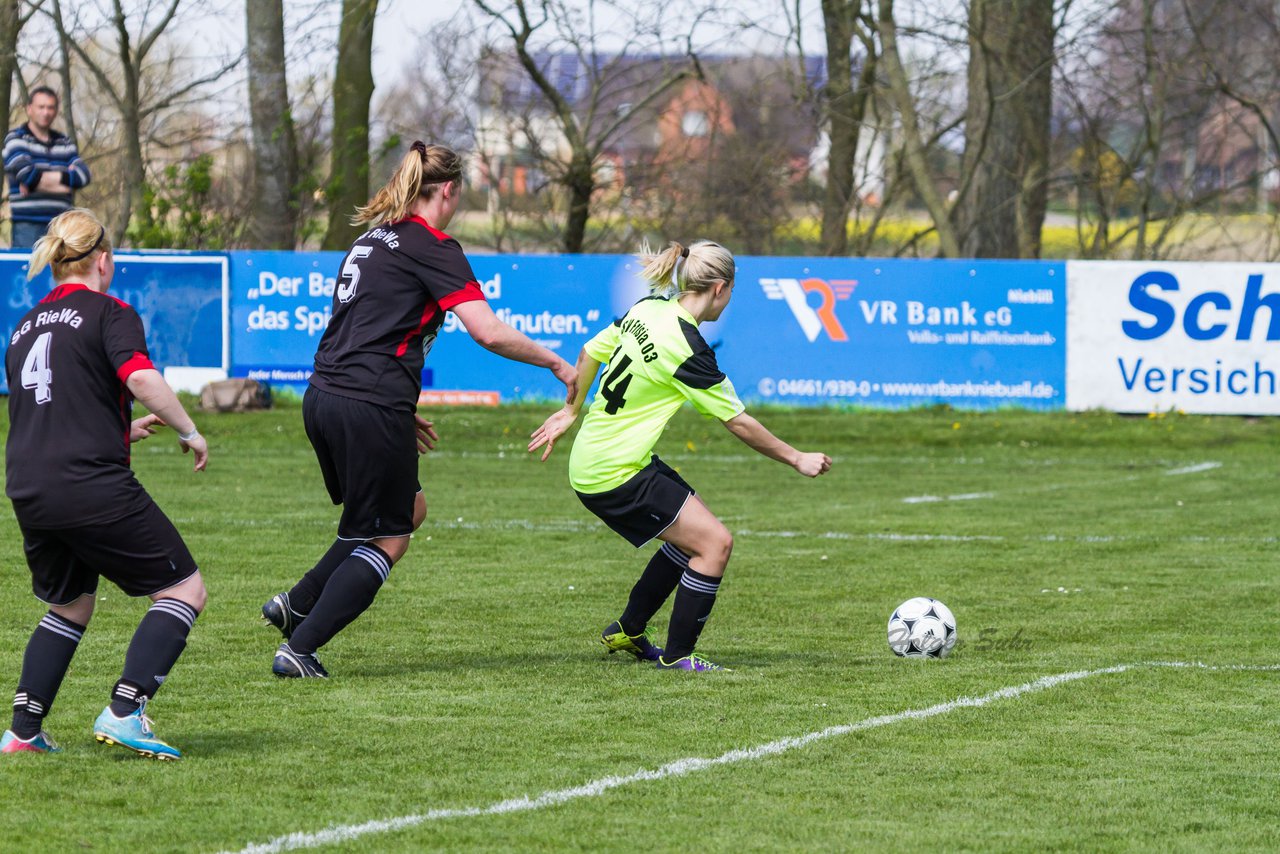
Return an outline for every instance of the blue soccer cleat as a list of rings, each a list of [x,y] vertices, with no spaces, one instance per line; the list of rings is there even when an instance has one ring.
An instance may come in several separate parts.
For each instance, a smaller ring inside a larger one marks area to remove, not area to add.
[[[662,656],[656,662],[656,668],[663,670],[678,670],[696,672],[704,672],[717,671],[732,672],[730,668],[724,667],[713,663],[698,654],[692,654],[668,663]]]
[[[632,636],[625,633],[621,626],[619,621],[613,621],[601,634],[600,641],[610,655],[620,651],[632,654],[640,661],[657,661],[664,651],[651,642],[652,629],[647,627],[641,634]]]
[[[273,662],[272,671],[276,676],[283,678],[328,678],[329,675],[314,653],[305,654],[296,652],[286,643],[282,643],[278,649]]]
[[[298,613],[291,608],[288,592],[283,592],[275,595],[263,605],[261,610],[263,618],[271,625],[280,631],[287,641],[306,616]]]
[[[42,730],[34,736],[28,739],[19,738],[12,730],[6,730],[0,738],[0,754],[27,752],[38,753],[53,753],[60,752],[61,748],[54,742],[47,732]]]
[[[152,721],[144,714],[146,703],[145,698],[135,712],[123,718],[117,718],[108,705],[94,723],[94,734],[97,741],[107,745],[118,745],[132,750],[145,757],[163,760],[176,760],[181,758],[181,751],[155,737],[152,727]]]

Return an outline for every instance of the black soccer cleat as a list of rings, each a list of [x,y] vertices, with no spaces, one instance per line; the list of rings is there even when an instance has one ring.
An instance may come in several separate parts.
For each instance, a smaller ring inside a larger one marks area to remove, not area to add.
[[[273,662],[272,669],[273,674],[282,678],[329,678],[329,674],[314,653],[307,654],[298,653],[291,649],[288,643],[282,643],[278,649]]]
[[[263,605],[261,610],[263,618],[271,625],[278,629],[286,640],[290,638],[292,634],[307,615],[298,613],[291,608],[288,592],[283,592],[275,595]]]

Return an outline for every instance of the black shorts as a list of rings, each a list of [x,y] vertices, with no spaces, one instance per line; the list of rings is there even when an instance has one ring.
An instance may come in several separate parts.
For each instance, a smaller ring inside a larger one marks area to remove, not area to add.
[[[105,577],[130,596],[147,596],[177,585],[194,574],[198,567],[174,525],[149,496],[124,517],[110,522],[58,529],[33,528],[19,523],[24,539],[24,548],[31,573],[33,592],[38,599],[50,605],[69,605],[81,596],[96,593],[99,576]]]
[[[651,463],[622,485],[606,492],[590,494],[577,492],[583,504],[610,528],[638,548],[655,538],[673,524],[690,496],[696,494],[692,487],[654,454]]]
[[[406,536],[412,533],[415,495],[421,490],[417,477],[417,435],[413,414],[329,393],[310,385],[305,392],[303,404],[304,426],[316,454],[328,492],[334,504],[344,506],[337,534],[341,539],[366,540],[384,537]]]

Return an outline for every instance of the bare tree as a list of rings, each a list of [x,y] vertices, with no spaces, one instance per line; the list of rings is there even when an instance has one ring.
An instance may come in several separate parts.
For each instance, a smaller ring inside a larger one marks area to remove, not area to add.
[[[369,196],[369,123],[374,84],[372,73],[372,35],[378,0],[343,0],[338,42],[338,54],[333,87],[333,128],[330,179],[327,189],[329,220],[322,244],[324,249],[344,250],[360,233],[360,229],[349,222],[355,208],[366,203]]]
[[[1039,257],[1040,236],[1047,204],[1052,71],[1054,62],[1054,4],[1045,0],[969,0],[969,63],[963,175],[965,180],[955,213],[961,253],[971,257],[1032,258]]]
[[[247,233],[252,246],[257,248],[292,249],[296,241],[298,207],[294,199],[298,186],[298,161],[294,123],[287,89],[283,10],[283,0],[246,0],[247,60],[253,156],[252,202]]]
[[[24,26],[43,4],[44,0],[0,0],[0,116],[7,122],[12,110],[11,95],[13,79],[18,66],[18,40]],[[24,95],[27,87],[21,86]]]
[[[1080,254],[1089,257],[1274,257],[1278,250],[1276,221],[1264,225],[1236,214],[1268,208],[1275,166],[1275,92],[1280,79],[1271,55],[1280,23],[1280,12],[1270,0],[1118,0],[1094,12],[1097,20],[1068,45],[1057,84],[1064,106],[1054,124],[1065,128],[1058,145],[1059,169],[1076,215]]]
[[[878,0],[877,26],[882,46],[882,62],[887,78],[889,90],[900,119],[903,143],[902,157],[906,171],[932,219],[944,257],[959,257],[961,253],[959,241],[951,222],[951,212],[942,193],[930,163],[928,146],[922,131],[918,110],[900,53],[893,0]]]
[[[874,14],[867,0],[822,0],[827,63],[827,80],[822,93],[830,143],[826,184],[822,207],[821,250],[824,255],[844,255],[848,249],[848,220],[856,195],[855,167],[869,102],[876,83],[877,65],[877,49]],[[853,44],[855,37],[862,49],[856,82],[854,76]]]
[[[0,91],[0,103],[5,108],[1,114],[7,124],[11,109],[11,96],[12,82],[17,63],[17,46],[21,25],[21,0],[0,0]]]
[[[113,241],[120,246],[133,216],[139,216],[145,226],[150,224],[151,211],[142,201],[147,181],[147,160],[144,153],[147,121],[170,109],[185,106],[194,93],[224,75],[240,61],[238,55],[196,75],[177,73],[172,57],[158,57],[156,50],[159,40],[173,22],[183,0],[170,0],[162,5],[151,2],[126,9],[123,0],[111,0],[107,8],[87,3],[77,3],[70,19],[60,6],[54,6],[53,20],[60,39],[95,80],[102,94],[119,115],[121,140],[120,189],[121,211],[113,229]],[[156,66],[166,66],[165,86],[154,91],[149,84]],[[104,19],[108,24],[114,41],[99,45],[97,35]]]
[[[60,112],[67,129],[68,136],[73,140],[78,141],[76,122],[75,98],[76,92],[73,84],[72,63],[72,51],[68,34],[60,30],[58,38],[59,75],[63,94]],[[61,0],[52,0],[54,20],[62,20],[62,7]]]
[[[582,252],[594,195],[600,186],[601,157],[612,140],[637,117],[647,114],[655,103],[668,96],[677,85],[700,74],[692,48],[693,23],[685,34],[686,57],[646,67],[651,76],[637,81],[631,72],[636,66],[628,55],[641,35],[655,36],[653,28],[637,24],[621,49],[605,54],[591,19],[584,21],[564,0],[540,0],[533,4],[520,0],[504,3],[502,8],[490,0],[473,0],[477,9],[506,34],[517,63],[540,96],[560,140],[545,138],[544,133],[522,134],[547,170],[550,180],[564,190],[565,219],[561,239],[563,252]],[[550,53],[557,48],[574,59],[578,70],[569,90],[547,72]],[[526,120],[525,131],[534,131],[540,122]],[[698,17],[714,12],[709,3]],[[662,39],[654,37],[650,46],[661,47]],[[620,88],[630,91],[626,98],[618,96]]]
[[[921,116],[922,100],[912,87],[903,58],[893,0],[878,0],[878,27],[888,87],[901,124],[902,156],[905,171],[931,218],[941,253],[947,257],[1038,257],[1049,186],[1049,124],[1054,53],[1054,4],[1040,0],[968,0],[966,22],[940,22],[932,27],[915,27],[912,35],[934,40],[934,51],[943,52],[952,47],[946,30],[961,28],[969,47],[963,113],[964,151],[957,165],[937,141],[947,139],[947,133],[929,135]],[[951,124],[935,114],[930,123],[937,130]]]

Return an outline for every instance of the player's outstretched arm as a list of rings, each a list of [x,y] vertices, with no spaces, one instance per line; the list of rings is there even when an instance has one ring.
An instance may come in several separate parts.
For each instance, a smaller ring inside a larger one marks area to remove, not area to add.
[[[541,457],[541,461],[545,461],[551,454],[556,440],[568,430],[576,420],[590,388],[594,382],[600,363],[590,356],[585,349],[580,352],[575,369],[576,382],[572,394],[564,407],[548,417],[544,423],[532,433],[528,451],[533,452],[545,444],[546,448]]]
[[[828,471],[832,464],[830,457],[823,453],[815,452],[801,452],[775,436],[757,420],[744,411],[729,420],[722,422],[727,429],[750,447],[765,456],[783,463],[791,467],[799,473],[807,477],[816,477]]]
[[[206,467],[208,455],[207,441],[198,432],[195,424],[163,377],[157,370],[149,368],[135,371],[128,376],[126,384],[130,392],[165,424],[179,433],[179,443],[184,453],[191,451],[194,455],[194,471],[202,471]]]
[[[558,355],[536,343],[497,317],[487,302],[483,300],[472,300],[456,305],[451,309],[462,322],[468,333],[479,345],[490,351],[509,359],[549,369],[566,387],[566,400],[573,400],[577,375],[574,368]]]

